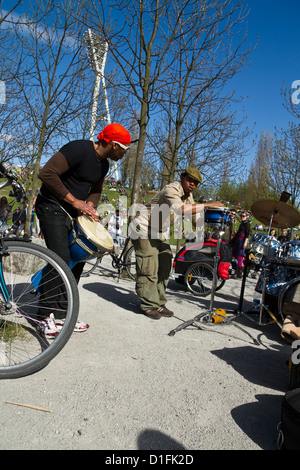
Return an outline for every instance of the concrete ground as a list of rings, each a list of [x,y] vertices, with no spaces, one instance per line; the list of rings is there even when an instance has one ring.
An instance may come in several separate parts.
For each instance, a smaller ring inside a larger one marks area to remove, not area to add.
[[[280,420],[282,398],[288,387],[288,372],[287,361],[291,355],[290,346],[281,339],[278,325],[259,326],[257,316],[244,314],[252,302],[256,280],[247,279],[242,315],[230,314],[238,305],[242,281],[230,279],[215,296],[213,307],[225,309],[231,322],[215,325],[198,322],[179,331],[172,337],[168,333],[183,323],[209,310],[210,298],[196,298],[173,280],[168,283],[168,307],[176,312],[174,317],[151,320],[140,313],[134,282],[118,278],[107,257],[100,268],[90,276],[82,279],[79,286],[81,303],[80,317],[91,325],[86,333],[74,333],[62,352],[44,369],[33,375],[18,379],[1,381],[0,413],[2,426],[0,449],[59,450],[112,450],[116,451],[159,450],[175,451],[210,450],[276,450],[277,425]],[[43,407],[49,412],[8,404],[7,401]]]

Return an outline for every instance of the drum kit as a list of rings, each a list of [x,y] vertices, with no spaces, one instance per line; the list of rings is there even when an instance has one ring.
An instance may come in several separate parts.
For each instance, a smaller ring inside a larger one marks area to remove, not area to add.
[[[272,227],[280,229],[292,228],[300,223],[300,213],[294,208],[286,203],[289,197],[288,193],[282,193],[280,200],[261,200],[252,205],[251,212],[258,221],[269,226],[267,235],[256,232],[251,239],[250,244],[256,256],[261,258],[260,264],[262,271],[255,290],[261,293],[261,302],[251,310],[259,309],[259,325],[263,325],[263,313],[266,312],[278,326],[282,327],[273,313],[265,303],[266,294],[277,295],[280,312],[283,318],[286,302],[291,299],[292,289],[294,299],[296,291],[299,298],[300,284],[300,276],[296,283],[297,272],[300,268],[300,241],[289,241],[281,245],[278,240],[269,236]],[[229,210],[225,208],[210,208],[205,214],[205,223],[218,229],[218,235],[213,282],[209,310],[183,323],[168,333],[171,337],[178,331],[191,325],[201,329],[198,322],[207,324],[222,323],[230,323],[240,315],[247,315],[250,311],[243,311],[244,293],[248,268],[251,264],[250,257],[250,249],[246,250],[245,266],[243,274],[238,308],[230,312],[235,315],[230,320],[224,312],[217,313],[220,309],[214,310],[213,305],[216,285],[217,281],[218,259],[221,238],[230,220]],[[234,324],[251,337],[256,345],[258,341],[239,326]],[[219,322],[215,320],[217,316],[222,316]],[[297,307],[300,315],[300,302]]]
[[[297,210],[282,200],[277,201],[271,200],[261,200],[252,205],[251,210],[256,219],[265,224],[269,224],[268,235],[258,233],[254,234],[250,241],[254,253],[261,256],[260,262],[262,271],[255,290],[261,293],[261,301],[257,308],[259,308],[259,324],[263,326],[263,313],[266,312],[273,318],[275,317],[269,307],[265,303],[267,295],[270,300],[275,300],[277,304],[277,310],[283,320],[285,316],[283,297],[290,297],[289,290],[285,288],[291,281],[296,279],[300,274],[300,241],[293,240],[282,243],[269,235],[271,227],[281,229],[293,228],[300,223],[300,215]],[[282,328],[281,323],[275,320],[279,327]],[[293,290],[295,287],[295,283],[293,283]],[[300,286],[300,278],[298,282]]]

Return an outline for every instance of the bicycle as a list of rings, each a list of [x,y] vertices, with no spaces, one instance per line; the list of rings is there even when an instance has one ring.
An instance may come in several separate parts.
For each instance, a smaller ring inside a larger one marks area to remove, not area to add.
[[[7,237],[4,232],[0,232],[0,379],[6,379],[17,378],[37,372],[46,366],[62,349],[68,341],[74,329],[77,320],[79,308],[79,296],[77,284],[71,271],[64,261],[57,255],[43,246],[32,243],[31,239],[15,237]],[[0,164],[0,174],[7,179],[0,186],[0,190],[8,185],[12,187],[11,197],[25,205],[26,201],[25,191],[15,175]],[[64,319],[60,332],[50,339],[43,334],[41,327],[45,312]],[[57,310],[47,307],[47,303],[51,304],[51,300],[58,288],[62,302]],[[44,310],[41,317],[41,306]]]
[[[115,250],[100,256],[95,259],[86,260],[84,269],[81,277],[87,277],[94,272],[97,267],[101,264],[104,255],[110,255],[112,259],[112,267],[118,270],[119,279],[124,268],[130,279],[135,280],[136,276],[136,264],[134,247],[130,246],[131,240],[130,238],[126,238],[123,249],[119,255],[117,254]]]

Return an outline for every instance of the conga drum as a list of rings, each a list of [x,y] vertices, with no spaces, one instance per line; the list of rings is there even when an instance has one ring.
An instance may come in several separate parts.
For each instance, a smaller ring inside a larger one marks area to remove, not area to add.
[[[69,241],[70,259],[69,268],[72,269],[77,263],[86,261],[87,259],[103,255],[104,253],[112,251],[114,244],[112,238],[104,226],[85,215],[81,215],[74,224],[74,226],[69,235]],[[33,285],[38,292],[41,280],[47,266],[43,268],[33,275],[31,280]]]
[[[105,253],[112,251],[114,246],[113,239],[105,228],[100,222],[95,221],[90,217],[82,214],[76,221],[72,230],[69,235],[70,263],[70,270],[76,263],[85,261],[88,259],[101,256]]]

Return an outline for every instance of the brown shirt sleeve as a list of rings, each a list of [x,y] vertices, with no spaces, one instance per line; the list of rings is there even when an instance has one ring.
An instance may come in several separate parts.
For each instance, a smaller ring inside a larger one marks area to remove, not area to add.
[[[66,195],[69,191],[68,190],[60,179],[60,175],[71,169],[65,157],[61,152],[57,152],[57,153],[53,155],[40,172],[38,176],[40,180],[44,183],[48,190],[55,195],[58,199],[62,200]]]
[[[90,194],[88,197],[86,202],[87,202],[91,201],[94,205],[95,208],[98,204],[100,200],[102,191],[103,181],[104,183],[104,178],[101,178],[101,179],[99,182],[92,186]]]

